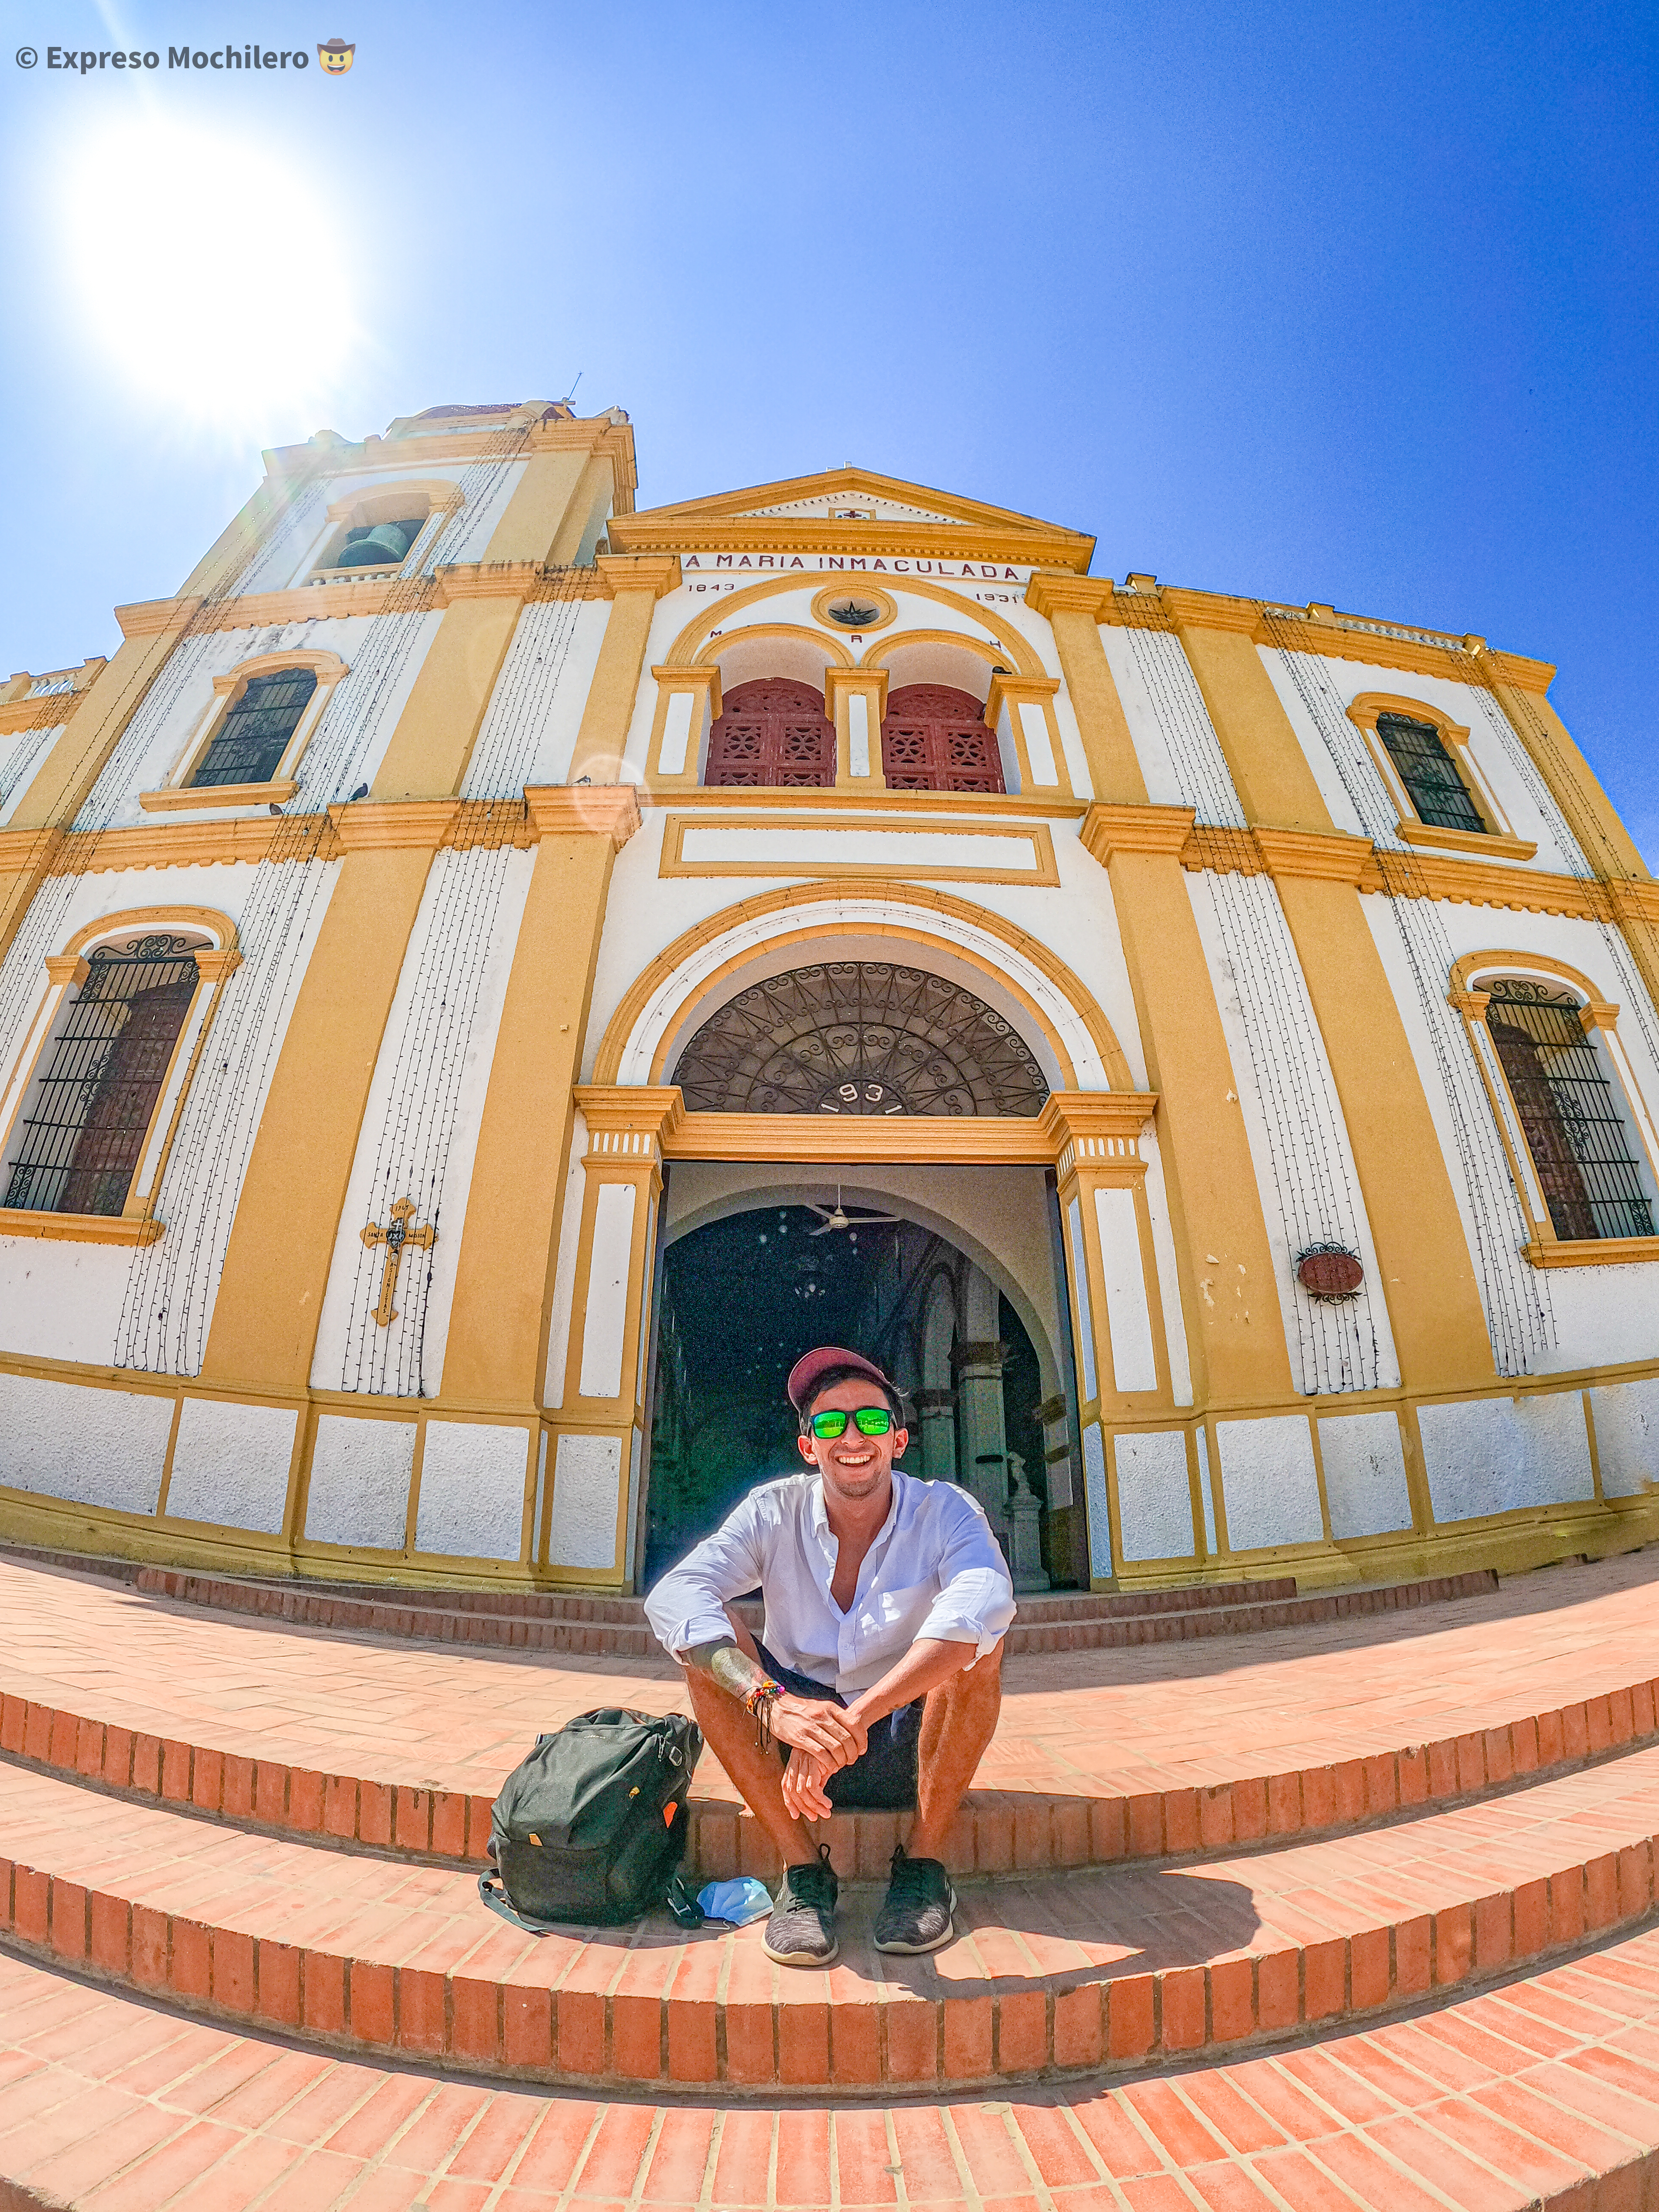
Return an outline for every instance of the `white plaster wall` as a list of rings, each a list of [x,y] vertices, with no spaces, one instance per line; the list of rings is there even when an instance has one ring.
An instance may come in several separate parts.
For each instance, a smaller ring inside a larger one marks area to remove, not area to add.
[[[1419,701],[1470,731],[1469,749],[1517,836],[1538,842],[1536,857],[1521,865],[1540,871],[1580,874],[1587,872],[1583,860],[1552,806],[1540,807],[1532,784],[1517,761],[1520,742],[1485,689],[1411,671],[1324,656],[1304,655],[1334,691],[1343,711],[1361,695],[1381,693]],[[1284,658],[1274,647],[1257,648],[1337,827],[1352,834],[1376,835],[1362,822],[1332,761],[1331,752]],[[1362,765],[1374,802],[1398,819],[1382,776],[1366,760]],[[1381,841],[1398,844],[1397,836]]]
[[[1114,1443],[1120,1525],[1125,1560],[1193,1557],[1195,1550],[1184,1431],[1118,1433]]]
[[[282,1528],[298,1416],[294,1409],[186,1397],[181,1407],[167,1495],[167,1518],[197,1520],[273,1534]]]
[[[1594,1388],[1589,1393],[1603,1495],[1609,1497],[1637,1496],[1659,1491],[1659,1377]]]
[[[415,1543],[416,1550],[434,1553],[503,1559],[520,1558],[526,1481],[527,1431],[520,1427],[429,1419],[425,1428]]]
[[[0,1483],[15,1491],[142,1514],[155,1510],[173,1411],[172,1397],[0,1372]]]
[[[1089,1533],[1091,1577],[1103,1579],[1114,1574],[1105,1449],[1101,1425],[1093,1421],[1085,1427],[1082,1439],[1087,1522]]]
[[[1595,1493],[1582,1396],[1576,1392],[1437,1404],[1419,1407],[1418,1419],[1436,1522],[1456,1522],[1531,1506],[1589,1501]]]
[[[617,1437],[570,1432],[560,1437],[556,1453],[548,1552],[549,1565],[605,1570],[615,1563],[617,1516],[621,1501],[622,1443]]]
[[[469,768],[465,796],[483,796],[474,767],[489,757],[492,725],[515,684],[524,686],[526,740],[519,785],[559,785],[568,779],[575,742],[601,647],[611,602],[579,601],[526,607],[521,617]]]
[[[1179,640],[1169,633],[1103,624],[1099,632],[1152,804],[1194,806],[1200,822],[1239,824],[1245,819],[1218,738]]]
[[[176,1373],[197,1372],[250,1146],[298,988],[340,869],[337,862],[312,862],[283,887],[248,864],[98,872],[51,880],[38,896],[0,971],[0,1074],[9,1069],[46,987],[42,957],[105,916],[137,908],[164,915],[192,905],[226,912],[243,933],[244,965],[228,979],[186,1103],[155,1209],[167,1231],[155,1245],[137,1249],[0,1236],[0,1351],[110,1365],[146,1365]],[[215,1161],[208,1176],[189,1170],[190,1146],[204,1132]],[[152,1322],[156,1305],[169,1316],[165,1330]],[[15,1130],[5,1149],[9,1158],[21,1138]]]
[[[0,828],[6,825],[26,794],[36,772],[63,732],[64,723],[47,727],[15,732],[9,737],[0,736]]]
[[[437,853],[427,881],[376,1062],[337,1237],[312,1369],[313,1383],[325,1389],[390,1389],[393,1395],[417,1395],[416,1388],[397,1390],[397,1377],[433,1395],[441,1382],[472,1167],[514,946],[534,865],[534,852],[478,850]],[[445,1116],[440,1085],[422,1082],[418,1101],[408,1097],[440,992],[426,966],[429,959],[441,968],[446,946],[434,937],[451,924],[456,878],[478,878],[475,895],[483,899],[493,878],[500,877],[499,900],[477,979],[477,1005],[470,1034],[454,1048],[460,1061],[452,1112]],[[419,1201],[416,1223],[436,1219],[439,1235],[430,1254],[406,1247],[395,1302],[398,1318],[386,1330],[373,1321],[384,1264],[384,1248],[365,1249],[360,1234],[367,1223],[389,1221],[389,1206],[407,1194]]]
[[[416,1423],[327,1413],[319,1415],[309,1481],[305,1534],[310,1541],[403,1551],[416,1432]]]
[[[878,929],[925,932],[942,945],[915,947],[915,963],[962,983],[1014,1023],[1054,1083],[1059,1071],[1025,1005],[996,984],[999,974],[1013,976],[1063,1036],[1082,1089],[1110,1088],[1105,1066],[1088,1029],[1049,977],[996,933],[906,902],[901,884],[890,897],[845,896],[826,884],[821,899],[742,921],[691,955],[654,994],[623,1057],[620,1081],[645,1081],[657,1048],[668,1039],[670,1064],[680,1044],[715,1007],[757,979],[805,963],[834,958],[904,959],[905,952]],[[597,967],[586,1050],[586,1080],[610,1018],[640,973],[685,930],[769,890],[799,887],[783,878],[658,878],[662,814],[654,808],[617,860]],[[1059,889],[997,884],[951,885],[951,892],[1061,952],[1106,1013],[1138,1088],[1146,1085],[1133,997],[1104,873],[1078,844],[1073,825],[1056,823],[1055,850],[1062,884]],[[744,969],[705,996],[702,986],[733,957],[747,954]],[[836,934],[808,945],[780,944],[800,929],[829,926]],[[991,966],[991,974],[949,955],[951,943],[970,947]]]
[[[1396,1386],[1400,1377],[1381,1274],[1351,1145],[1324,1043],[1275,890],[1267,878],[1221,878],[1203,872],[1185,878],[1233,1069],[1275,1273],[1272,1285],[1245,1286],[1251,1307],[1278,1312],[1293,1374],[1304,1389],[1335,1390]],[[1329,1241],[1358,1252],[1365,1279],[1358,1297],[1331,1306],[1310,1299],[1295,1279],[1295,1261],[1309,1244]],[[1224,926],[1223,899],[1255,915],[1249,942],[1255,954],[1279,963],[1272,991],[1261,994],[1282,1019],[1246,1010],[1244,985],[1237,971],[1239,924]],[[1278,1080],[1267,1096],[1251,1052],[1253,1033],[1256,1053]],[[1290,1192],[1282,1197],[1274,1164],[1276,1150]]]
[[[77,819],[77,827],[155,827],[165,818],[140,808],[139,794],[166,786],[202,730],[216,698],[212,683],[256,656],[294,649],[335,652],[351,672],[334,686],[298,768],[299,793],[288,806],[295,813],[319,810],[374,776],[442,617],[439,611],[397,617],[331,617],[206,633],[186,641],[170,658],[123,736]],[[191,822],[234,820],[267,811],[246,806],[191,810]]]
[[[1322,1418],[1317,1427],[1333,1537],[1341,1540],[1407,1530],[1413,1522],[1399,1419],[1390,1409]]]
[[[1318,1542],[1324,1535],[1310,1431],[1307,1419],[1300,1414],[1217,1422],[1216,1429],[1230,1544],[1234,1552],[1286,1544]]]
[[[600,1181],[596,1195],[586,1305],[582,1321],[581,1354],[578,1386],[581,1397],[611,1399],[621,1393],[632,1238],[636,1206],[636,1189],[634,1182]]]

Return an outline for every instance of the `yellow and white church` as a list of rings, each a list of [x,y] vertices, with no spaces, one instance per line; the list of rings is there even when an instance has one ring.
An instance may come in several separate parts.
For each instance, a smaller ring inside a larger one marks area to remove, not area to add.
[[[269,454],[264,484],[173,598],[122,607],[115,655],[0,687],[0,1541],[258,1573],[389,1583],[634,1591],[741,1486],[788,1467],[781,1379],[796,1349],[848,1338],[884,1359],[915,1405],[907,1466],[978,1492],[1025,1589],[1190,1583],[1269,1575],[1330,1585],[1636,1547],[1659,1532],[1659,889],[1548,700],[1551,667],[1469,635],[1089,572],[1095,541],[1076,531],[853,467],[640,512],[629,417],[544,404],[433,408],[355,444],[331,432]]]

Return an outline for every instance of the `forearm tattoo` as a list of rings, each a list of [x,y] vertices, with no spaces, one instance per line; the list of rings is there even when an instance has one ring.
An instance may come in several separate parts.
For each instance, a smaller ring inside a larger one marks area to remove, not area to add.
[[[769,1680],[764,1670],[732,1640],[719,1639],[693,1648],[686,1653],[687,1662],[708,1673],[718,1685],[739,1701],[744,1701],[751,1692]]]

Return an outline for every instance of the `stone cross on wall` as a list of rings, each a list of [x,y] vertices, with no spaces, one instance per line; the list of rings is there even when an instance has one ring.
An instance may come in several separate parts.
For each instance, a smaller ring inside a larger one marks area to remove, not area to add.
[[[370,1224],[361,1231],[362,1242],[368,1249],[384,1243],[386,1251],[380,1300],[374,1316],[378,1325],[385,1328],[398,1316],[393,1304],[404,1246],[412,1245],[430,1250],[435,1240],[435,1227],[429,1222],[415,1230],[408,1225],[416,1209],[412,1199],[406,1198],[391,1206],[391,1224],[384,1226]]]

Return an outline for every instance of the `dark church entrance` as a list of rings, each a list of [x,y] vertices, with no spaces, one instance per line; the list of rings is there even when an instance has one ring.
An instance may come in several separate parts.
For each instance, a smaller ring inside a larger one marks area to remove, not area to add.
[[[676,1166],[660,1294],[646,1527],[645,1587],[715,1525],[748,1488],[801,1468],[784,1378],[800,1353],[823,1342],[849,1344],[874,1357],[903,1389],[913,1413],[903,1468],[915,1476],[962,1482],[981,1498],[1025,1589],[1087,1585],[1087,1547],[1080,1497],[1073,1504],[1070,1394],[1048,1347],[1042,1357],[1017,1306],[971,1255],[854,1170],[846,1183],[779,1190],[777,1202],[686,1204],[685,1176],[739,1172]],[[1047,1206],[1040,1174],[1015,1169],[977,1172],[1018,1178],[1022,1208]]]

